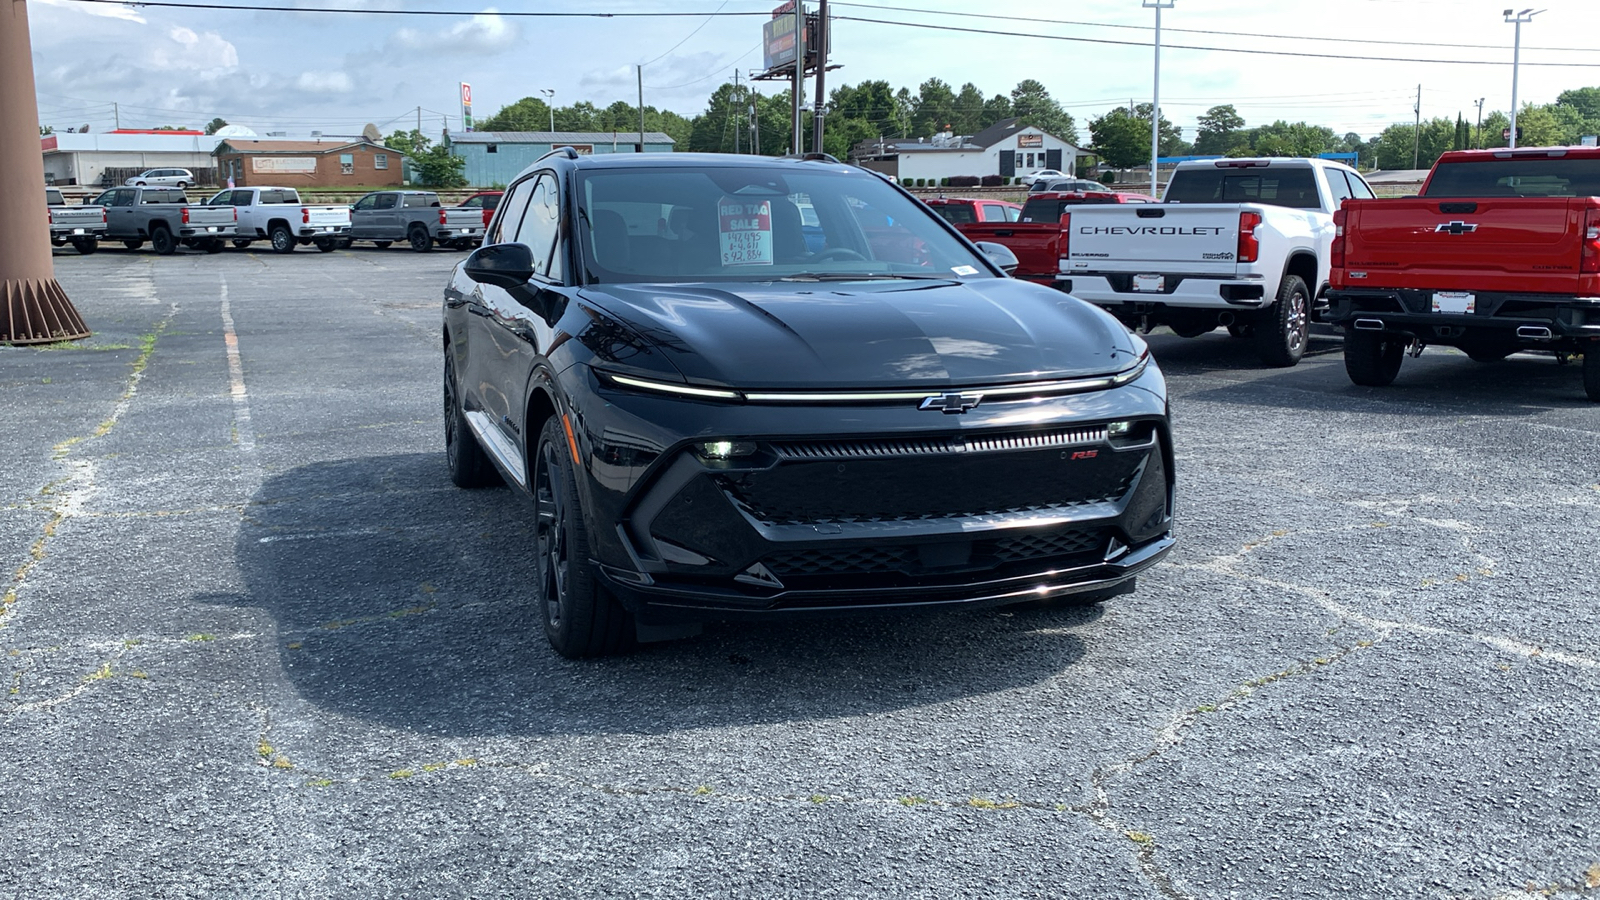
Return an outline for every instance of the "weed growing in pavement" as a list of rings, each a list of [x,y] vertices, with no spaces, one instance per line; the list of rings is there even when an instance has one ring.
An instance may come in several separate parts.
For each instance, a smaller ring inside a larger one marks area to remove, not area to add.
[[[697,796],[702,796],[712,794],[713,790],[710,786],[702,784],[698,786],[694,789],[693,794]]]
[[[1013,809],[1017,808],[1021,805],[1014,801],[996,801],[978,797],[971,797],[967,805],[972,808],[989,810],[1004,809]]]
[[[208,642],[216,640],[216,635],[208,633],[196,633],[187,636],[186,640],[194,642]]]

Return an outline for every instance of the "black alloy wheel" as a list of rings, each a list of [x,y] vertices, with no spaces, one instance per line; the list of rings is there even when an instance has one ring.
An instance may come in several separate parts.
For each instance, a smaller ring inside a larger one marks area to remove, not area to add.
[[[296,246],[294,238],[287,226],[281,224],[273,227],[269,235],[273,251],[280,254],[293,252]]]
[[[392,241],[383,240],[381,241],[374,241],[374,246],[380,249],[386,249],[392,245]]]
[[[535,597],[542,611],[547,639],[558,653],[571,659],[614,654],[632,647],[634,637],[632,619],[617,600],[599,584],[589,562],[590,552],[574,473],[562,421],[558,415],[549,416],[541,430],[533,462],[532,482],[536,511]]]
[[[200,249],[209,254],[213,254],[221,252],[225,246],[223,240],[218,238],[212,238],[201,241],[199,244]]]
[[[445,448],[451,481],[461,488],[478,488],[498,484],[501,480],[491,461],[478,443],[466,421],[464,408],[459,395],[451,348],[447,347],[443,385],[443,409],[445,425]]]
[[[432,250],[434,246],[434,240],[424,226],[416,225],[411,228],[408,234],[408,238],[412,251],[427,252]]]
[[[1276,301],[1266,312],[1266,317],[1257,325],[1253,336],[1260,359],[1271,367],[1292,367],[1304,356],[1309,336],[1309,319],[1310,293],[1303,279],[1295,275],[1285,275]]]
[[[80,238],[72,241],[73,246],[82,255],[86,255],[93,254],[98,248],[98,240],[93,238]]]
[[[1589,341],[1584,352],[1582,370],[1586,396],[1591,401],[1600,402],[1600,341]]]
[[[150,232],[150,242],[153,250],[159,255],[173,255],[177,249],[177,243],[169,229],[163,226],[156,226]]]
[[[231,241],[232,246],[237,249],[247,249],[253,241],[241,239],[235,239]]]
[[[144,242],[143,240],[133,239],[122,240],[122,243],[127,250],[138,250],[143,247]]]
[[[1350,380],[1357,385],[1380,387],[1390,385],[1398,375],[1409,340],[1380,332],[1358,331],[1347,328],[1344,346],[1345,367]]]

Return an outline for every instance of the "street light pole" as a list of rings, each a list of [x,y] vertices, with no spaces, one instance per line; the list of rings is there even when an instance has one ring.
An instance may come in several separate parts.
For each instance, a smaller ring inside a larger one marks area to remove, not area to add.
[[[546,97],[547,101],[547,108],[550,118],[550,131],[554,133],[553,106],[553,98],[556,92],[554,89],[540,89],[540,93]]]
[[[1151,195],[1160,200],[1158,174],[1160,108],[1159,103],[1161,10],[1165,8],[1173,8],[1175,0],[1142,0],[1143,7],[1155,9],[1154,68],[1152,114],[1151,183]]]
[[[1518,72],[1520,60],[1520,27],[1525,22],[1531,22],[1532,18],[1546,10],[1533,10],[1529,8],[1516,12],[1510,9],[1504,10],[1505,22],[1514,24],[1514,48],[1512,98],[1510,116],[1509,149],[1515,149],[1517,145],[1518,87]]]

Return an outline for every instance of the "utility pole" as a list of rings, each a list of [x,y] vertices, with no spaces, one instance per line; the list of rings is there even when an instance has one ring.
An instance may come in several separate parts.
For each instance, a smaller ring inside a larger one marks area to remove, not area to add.
[[[818,0],[818,17],[817,66],[813,120],[813,150],[819,153],[823,151],[825,93],[825,74],[829,44],[829,23],[828,0]]]
[[[642,153],[645,151],[644,135],[645,125],[645,118],[642,87],[642,64],[637,67],[638,88],[639,132],[637,148],[637,152]]]
[[[120,111],[118,103],[114,102],[113,104],[114,110],[114,115],[115,127],[120,131]]]
[[[735,82],[735,91],[730,106],[734,106],[742,101],[742,96],[740,90],[740,75],[737,67],[734,72]],[[741,128],[735,124],[733,130],[735,145],[734,151],[735,155],[740,154],[740,134]],[[734,115],[730,109],[729,115]]]
[[[419,137],[422,135],[422,119],[420,106],[418,106],[416,112],[417,121],[416,132]]]
[[[1518,72],[1520,61],[1520,27],[1525,22],[1531,22],[1532,18],[1546,10],[1534,10],[1530,8],[1514,13],[1508,8],[1504,13],[1506,23],[1513,23],[1515,27],[1514,46],[1512,95],[1510,118],[1509,149],[1516,149],[1518,140],[1517,128],[1518,108]]]
[[[795,58],[792,88],[792,107],[791,152],[798,155],[803,152],[803,134],[801,110],[804,90],[805,44],[805,14],[803,1],[795,0]]]
[[[1414,109],[1415,116],[1413,169],[1418,169],[1420,140],[1420,96],[1422,87],[1419,83],[1417,93],[1417,97]]]
[[[1143,0],[1142,6],[1155,9],[1153,102],[1152,107],[1151,186],[1151,196],[1160,198],[1158,182],[1159,132],[1160,117],[1159,96],[1160,74],[1160,50],[1161,12],[1163,8],[1172,8],[1175,0]]]
[[[750,96],[750,124],[752,139],[752,153],[760,156],[759,107],[759,95],[752,89]]]
[[[1476,102],[1477,108],[1477,122],[1475,130],[1475,135],[1473,143],[1473,149],[1481,149],[1481,143],[1482,108],[1486,98],[1481,98]]]

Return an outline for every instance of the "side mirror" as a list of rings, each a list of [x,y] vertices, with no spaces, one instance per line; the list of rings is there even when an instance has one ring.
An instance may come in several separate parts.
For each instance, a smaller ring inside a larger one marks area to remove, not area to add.
[[[974,245],[985,254],[992,263],[1008,275],[1013,275],[1019,264],[1018,259],[1010,249],[1002,244],[986,241],[979,241]]]
[[[509,291],[522,287],[533,277],[534,262],[530,248],[520,243],[504,243],[483,246],[473,252],[464,263],[463,270],[468,278],[478,283],[492,285]]]

